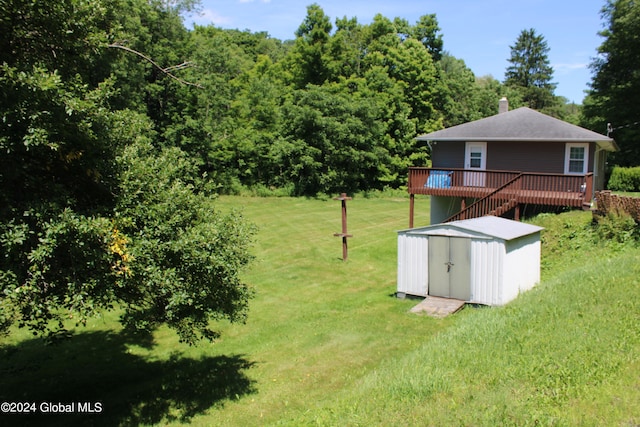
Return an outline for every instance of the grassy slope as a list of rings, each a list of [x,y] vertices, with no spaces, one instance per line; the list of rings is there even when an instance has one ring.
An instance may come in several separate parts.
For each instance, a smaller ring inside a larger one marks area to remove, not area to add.
[[[260,228],[255,249],[256,261],[245,277],[257,290],[246,325],[222,325],[222,341],[191,348],[178,344],[173,332],[162,329],[146,340],[122,336],[112,313],[77,331],[75,339],[48,348],[22,331],[4,340],[0,358],[0,399],[102,400],[105,412],[87,419],[97,424],[190,422],[196,425],[411,425],[480,425],[541,423],[611,425],[640,422],[638,296],[639,250],[596,250],[582,232],[588,213],[573,213],[542,218],[546,227],[543,283],[506,307],[497,309],[468,309],[443,321],[406,313],[416,301],[394,299],[396,271],[396,230],[407,227],[409,202],[405,199],[357,199],[349,202],[349,262],[342,262],[340,240],[332,235],[340,230],[340,203],[336,201],[223,197],[218,203],[222,210],[240,207]],[[419,200],[417,224],[428,217],[427,201]]]
[[[417,347],[398,360],[384,362],[378,370],[364,378],[358,386],[344,392],[332,405],[290,421],[291,425],[314,423],[324,425],[537,425],[637,425],[640,420],[640,307],[639,298],[640,251],[628,248],[611,252],[584,247],[587,243],[580,235],[585,222],[584,213],[563,215],[561,223],[551,224],[553,233],[574,235],[559,244],[550,244],[552,251],[572,244],[583,247],[580,251],[563,253],[573,267],[546,272],[545,282],[503,308],[467,310],[454,327]]]

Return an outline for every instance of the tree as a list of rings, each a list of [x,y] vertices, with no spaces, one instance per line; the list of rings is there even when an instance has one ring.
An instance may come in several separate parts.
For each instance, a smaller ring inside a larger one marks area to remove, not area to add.
[[[286,162],[282,162],[279,154],[275,154],[282,129],[282,105],[287,94],[292,92],[277,76],[282,70],[274,65],[269,57],[261,56],[252,69],[244,73],[233,82],[239,91],[232,104],[231,113],[235,125],[230,137],[216,141],[211,153],[212,158],[216,157],[216,175],[228,174],[222,182],[228,182],[232,188],[234,180],[248,186],[262,185],[272,187],[286,188],[290,186],[283,173]]]
[[[197,168],[186,153],[177,148],[167,148],[159,150],[143,138],[127,146],[117,161],[121,172],[118,202],[113,214],[110,249],[117,261],[112,268],[118,279],[113,301],[123,307],[122,322],[124,326],[134,330],[151,330],[163,324],[175,329],[182,341],[192,344],[203,338],[213,340],[220,335],[210,327],[210,322],[225,319],[234,322],[245,320],[252,291],[239,277],[239,273],[252,259],[249,250],[255,229],[237,213],[223,214],[216,210],[213,196],[199,177]]]
[[[284,128],[283,135],[287,144],[283,146],[281,162],[287,165],[287,173],[295,185],[296,194],[313,195],[320,193],[333,193],[382,188],[386,172],[384,166],[389,164],[385,121],[379,120],[383,104],[378,101],[376,93],[369,90],[365,80],[354,78],[337,83],[313,86],[295,92],[292,101],[285,105]]]
[[[640,164],[640,110],[636,101],[640,95],[640,40],[637,35],[640,34],[640,3],[629,0],[608,0],[602,10],[602,17],[606,21],[604,29],[599,33],[604,39],[598,50],[598,55],[591,63],[593,76],[590,89],[584,102],[583,125],[600,133],[607,132],[609,122],[613,130],[611,134],[620,147],[620,151],[612,155],[612,161],[622,166],[634,166]]]
[[[363,66],[362,62],[366,49],[366,34],[363,26],[358,23],[356,18],[348,19],[345,17],[341,19],[336,19],[336,32],[331,38],[329,52],[330,57],[331,81],[337,81],[340,77],[361,76],[363,71]]]
[[[497,93],[489,91],[489,96],[485,96],[485,87],[478,83],[473,73],[462,60],[445,53],[437,64],[440,72],[439,89],[437,93],[437,106],[444,116],[443,125],[449,127],[480,119],[496,113],[498,104],[496,100],[499,99]]]
[[[2,51],[0,71],[0,109],[3,120],[0,126],[0,247],[0,321],[4,330],[13,323],[30,326],[37,331],[46,331],[51,320],[62,320],[61,311],[73,312],[82,320],[93,312],[92,301],[103,301],[111,291],[114,277],[110,268],[111,256],[108,249],[109,222],[104,216],[114,205],[113,191],[117,185],[113,161],[120,146],[109,137],[108,99],[114,82],[106,78],[109,70],[92,70],[92,64],[103,64],[99,53],[106,45],[110,28],[105,9],[99,1],[77,2],[68,0],[54,3],[4,2],[2,19],[12,24],[0,36]]]
[[[411,35],[425,46],[430,53],[434,62],[438,61],[442,58],[443,50],[443,42],[442,35],[438,33],[440,30],[435,13],[421,16],[415,26],[411,30]]]
[[[403,100],[412,108],[408,117],[416,122],[417,132],[428,132],[441,128],[441,118],[439,112],[434,109],[433,103],[437,87],[437,71],[432,57],[426,45],[422,42],[412,37],[413,28],[408,26],[406,21],[396,18],[393,22],[378,13],[368,28],[369,38],[364,63],[367,68],[378,67],[384,67],[391,78],[397,82],[399,86],[403,88]],[[398,34],[405,34],[400,38]]]
[[[113,39],[122,39],[119,1],[64,0],[56,2],[1,2],[3,27],[11,30],[0,32],[0,115],[0,253],[0,333],[15,324],[41,334],[57,333],[70,318],[81,324],[100,311],[121,307],[124,326],[148,331],[163,323],[175,329],[182,340],[191,343],[201,338],[216,338],[209,322],[219,319],[242,321],[251,292],[239,279],[237,273],[249,260],[247,245],[251,242],[252,228],[238,215],[222,215],[214,209],[209,183],[203,182],[193,158],[177,147],[165,147],[146,110],[116,109],[118,73],[112,73],[116,68],[126,75],[126,62],[108,46]],[[137,0],[125,19],[143,18],[163,10],[154,9],[159,3]]]
[[[144,55],[154,61],[158,67],[137,55],[120,49],[111,49],[116,58],[108,64],[104,64],[101,68],[110,71],[115,77],[115,92],[111,101],[114,108],[121,109],[126,108],[145,113],[153,122],[159,138],[164,138],[166,130],[174,121],[176,116],[181,114],[181,100],[192,97],[194,90],[168,77],[165,69],[172,69],[172,75],[183,76],[192,64],[190,60],[192,52],[188,43],[190,34],[183,25],[180,11],[193,6],[194,0],[158,0],[150,1],[102,0],[106,5],[115,2],[106,8],[117,29],[109,33],[111,46],[121,46]],[[124,14],[114,10],[120,6],[129,12]]]
[[[410,118],[414,118],[417,123],[417,132],[423,133],[435,130],[442,127],[440,113],[434,109],[433,102],[437,86],[437,70],[430,54],[425,46],[413,38],[409,38],[394,48],[388,49],[386,55],[389,66],[389,75],[401,84],[404,88],[405,101],[411,106]]]
[[[556,84],[552,82],[553,69],[550,65],[548,57],[549,48],[543,36],[537,34],[534,28],[521,32],[514,45],[510,46],[511,54],[509,61],[511,65],[506,69],[504,84],[518,89],[523,95],[523,99],[529,107],[538,110],[542,110],[554,104],[554,92]]]
[[[307,15],[295,34],[297,36],[292,54],[293,61],[291,65],[294,70],[294,80],[297,86],[301,88],[309,84],[319,85],[326,81],[329,76],[329,64],[326,56],[329,48],[329,42],[332,26],[328,16],[326,16],[323,10],[319,5],[315,3],[307,7]]]

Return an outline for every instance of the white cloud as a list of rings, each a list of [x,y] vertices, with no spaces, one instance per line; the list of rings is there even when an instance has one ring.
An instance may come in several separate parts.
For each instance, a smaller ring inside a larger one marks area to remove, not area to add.
[[[194,22],[202,24],[212,24],[219,25],[228,24],[232,22],[232,18],[221,15],[217,12],[211,9],[205,9],[194,18]]]
[[[555,64],[551,64],[555,72],[562,74],[570,73],[575,70],[580,70],[588,68],[589,64],[585,63],[559,63]]]

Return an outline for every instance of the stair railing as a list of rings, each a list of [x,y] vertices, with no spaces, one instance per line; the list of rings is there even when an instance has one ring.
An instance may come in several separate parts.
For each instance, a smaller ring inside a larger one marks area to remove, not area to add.
[[[506,203],[513,207],[517,204],[523,174],[521,173],[515,177],[496,189],[492,192],[466,207],[459,212],[448,218],[443,222],[449,222],[458,220],[475,218],[494,213],[494,214],[503,209]],[[507,212],[505,210],[499,214]]]

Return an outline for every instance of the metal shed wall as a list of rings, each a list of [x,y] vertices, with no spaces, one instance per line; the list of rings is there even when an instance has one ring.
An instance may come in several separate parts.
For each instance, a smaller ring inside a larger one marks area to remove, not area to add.
[[[517,297],[519,293],[530,289],[540,281],[540,231],[514,238],[506,237],[507,240],[482,234],[473,230],[463,230],[448,224],[443,224],[419,229],[406,230],[398,232],[398,296],[413,295],[425,297],[429,295],[429,238],[435,236],[445,236],[470,239],[469,251],[470,297],[468,302],[490,305],[503,305]]]
[[[489,305],[499,305],[503,303],[504,288],[504,282],[505,248],[504,241],[500,240],[472,239],[471,244],[471,298],[470,302]]]
[[[541,253],[540,232],[536,233],[506,242],[506,259],[504,269],[504,275],[505,281],[508,285],[506,288],[505,300],[509,301],[515,298],[520,293],[530,289],[540,281],[540,263]]]
[[[404,296],[405,294],[419,296],[426,296],[428,293],[427,281],[428,282],[427,260],[428,256],[428,241],[427,236],[404,233],[398,233],[398,293]]]

